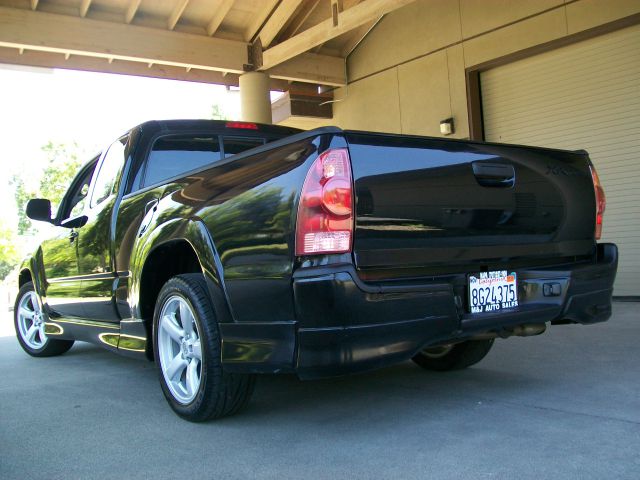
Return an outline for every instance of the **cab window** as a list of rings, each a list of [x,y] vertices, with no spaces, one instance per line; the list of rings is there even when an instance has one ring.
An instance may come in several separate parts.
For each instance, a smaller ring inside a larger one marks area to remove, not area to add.
[[[61,203],[56,218],[61,222],[79,216],[83,213],[86,206],[90,183],[100,155],[98,155],[78,173],[64,197]]]
[[[144,178],[142,186],[148,186],[157,184],[169,179],[218,161],[221,157],[219,142],[217,136],[197,135],[174,135],[162,137],[155,141],[146,163],[146,169],[143,174]]]
[[[264,144],[265,140],[262,138],[229,137],[228,137],[223,137],[224,150],[225,158],[229,157],[242,152],[256,147]]]
[[[125,161],[125,148],[128,137],[123,137],[112,144],[108,150],[100,165],[98,173],[94,183],[93,192],[91,202],[91,207],[96,206],[109,197],[114,192],[117,176]]]

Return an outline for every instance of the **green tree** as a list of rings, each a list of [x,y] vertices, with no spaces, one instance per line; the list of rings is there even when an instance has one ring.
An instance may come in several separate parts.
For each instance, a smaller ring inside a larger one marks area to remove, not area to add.
[[[23,235],[31,233],[33,229],[31,222],[26,216],[25,209],[26,211],[26,204],[30,198],[35,198],[35,193],[28,189],[25,185],[24,179],[20,175],[15,175],[11,178],[10,183],[14,189],[14,194],[18,212],[18,218],[17,233]]]
[[[224,120],[226,119],[226,115],[224,111],[220,105],[218,104],[217,104],[212,105],[211,119],[218,120]]]
[[[14,194],[18,212],[18,226],[17,230],[19,235],[33,233],[33,226],[31,222],[26,216],[26,204],[30,198],[48,198],[52,203],[52,212],[55,212],[70,184],[83,162],[84,152],[76,143],[68,144],[50,142],[42,147],[47,157],[47,162],[38,183],[37,190],[30,189],[21,175],[14,175],[10,182],[14,188]]]
[[[15,247],[16,241],[15,235],[12,229],[8,228],[4,223],[0,223],[0,280],[3,280],[12,270],[19,261],[19,255]]]

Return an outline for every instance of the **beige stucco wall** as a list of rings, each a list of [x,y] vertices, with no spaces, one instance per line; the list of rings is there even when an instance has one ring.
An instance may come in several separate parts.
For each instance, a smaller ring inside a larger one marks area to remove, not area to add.
[[[349,85],[335,91],[334,117],[331,123],[344,128],[438,136],[440,120],[453,116],[456,123],[455,138],[469,137],[466,92],[465,69],[485,62],[629,16],[640,12],[640,0],[419,0],[412,4],[384,17],[350,56],[347,63]]]

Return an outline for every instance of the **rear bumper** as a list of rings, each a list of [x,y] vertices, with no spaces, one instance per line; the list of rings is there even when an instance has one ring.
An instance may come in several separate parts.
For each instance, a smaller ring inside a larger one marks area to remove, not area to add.
[[[519,307],[492,314],[469,314],[466,307],[466,275],[456,275],[431,283],[395,285],[375,285],[362,283],[351,265],[312,268],[297,271],[293,278],[297,320],[282,326],[286,330],[274,336],[272,326],[270,337],[283,340],[277,345],[272,343],[273,357],[279,359],[279,369],[270,368],[270,355],[262,356],[262,362],[254,362],[251,371],[293,370],[302,378],[330,376],[377,368],[409,359],[426,346],[471,337],[481,332],[494,331],[525,323],[576,323],[587,324],[605,321],[611,316],[611,298],[618,260],[617,247],[612,244],[599,244],[596,262],[566,268],[518,269],[519,293]],[[544,284],[560,284],[560,295],[546,297]],[[245,371],[241,362],[225,362],[234,371]]]

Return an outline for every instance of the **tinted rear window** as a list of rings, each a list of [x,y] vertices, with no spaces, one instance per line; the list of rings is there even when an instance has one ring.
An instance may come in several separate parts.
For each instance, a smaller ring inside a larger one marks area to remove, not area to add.
[[[260,138],[230,137],[226,136],[223,138],[225,158],[242,152],[244,151],[264,144],[264,139]]]
[[[217,136],[174,135],[160,138],[154,144],[148,159],[144,179],[144,186],[152,185],[168,179],[213,163],[221,159],[220,145]]]

